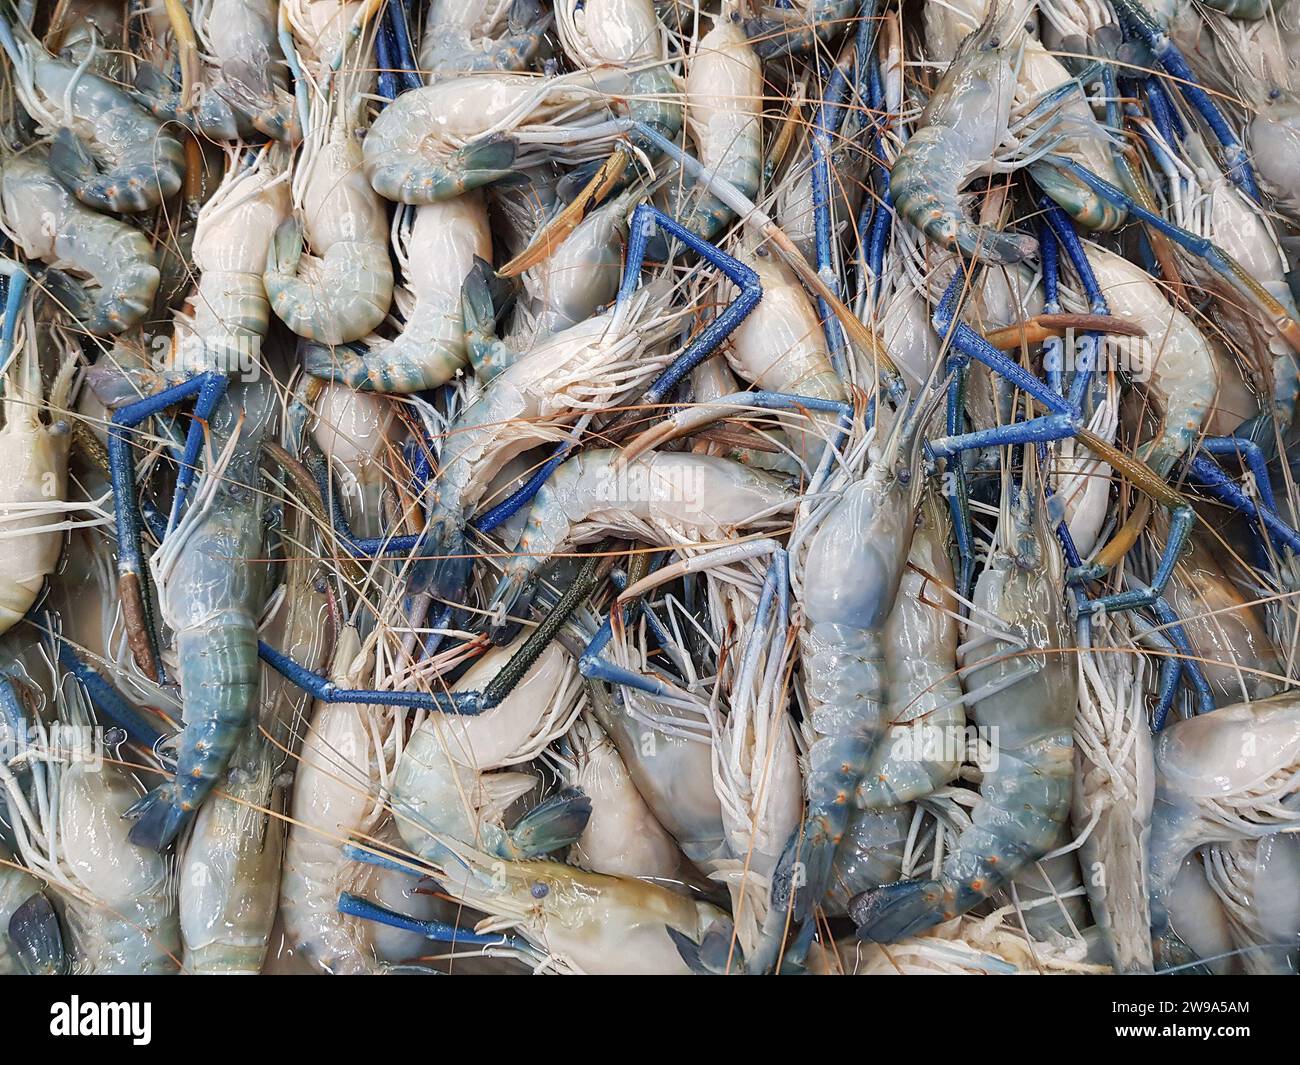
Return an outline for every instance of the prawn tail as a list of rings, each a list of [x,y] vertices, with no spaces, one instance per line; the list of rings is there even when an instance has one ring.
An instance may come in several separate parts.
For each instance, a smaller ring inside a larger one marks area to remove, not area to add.
[[[999,231],[964,220],[957,222],[955,242],[963,253],[987,263],[1009,265],[1033,258],[1037,254],[1038,245],[1036,239],[1029,235]]]
[[[415,550],[415,560],[410,574],[409,587],[414,594],[427,593],[439,599],[458,602],[468,580],[472,559],[465,542],[462,519],[459,513],[443,512],[435,516],[427,528],[424,537]]]
[[[416,350],[417,344],[400,339],[369,351],[357,343],[334,347],[320,344],[304,344],[302,350],[303,369],[312,376],[345,384],[355,389],[376,393],[404,395],[435,388],[452,379],[465,361],[463,355],[436,341]]]
[[[1049,851],[1068,817],[1072,752],[1069,734],[1046,736],[1018,752],[1001,752],[1002,768],[986,773],[981,789],[981,803],[945,861],[942,879],[901,882],[871,889],[857,896],[850,905],[850,914],[858,925],[859,938],[889,943],[965,913],[1000,890],[1017,875]]]
[[[836,848],[835,838],[843,833],[823,814],[810,808],[807,821],[787,841],[771,877],[768,913],[764,925],[764,940],[778,945],[784,937],[780,930],[788,921],[794,927],[807,922],[811,916],[814,905],[824,897],[830,882]]]
[[[48,159],[49,168],[58,180],[82,199],[87,191],[100,176],[95,161],[81,141],[72,130],[65,127],[58,130],[51,141]]]
[[[476,255],[473,266],[462,284],[461,307],[466,356],[480,382],[486,383],[519,360],[522,355],[497,337],[497,326],[503,310],[512,297],[504,291],[490,265]]]
[[[918,934],[942,922],[946,917],[943,907],[945,893],[943,884],[933,880],[909,880],[873,888],[857,896],[850,905],[850,915],[857,925],[858,939],[887,943]]]
[[[847,810],[842,817],[837,810],[828,814],[811,809],[802,836],[797,834],[790,840],[773,875],[772,892],[773,909],[790,912],[796,922],[801,923],[809,919],[814,905],[824,897],[829,886],[838,839],[842,837],[847,823]]]
[[[137,819],[128,836],[131,843],[144,849],[161,852],[179,836],[194,814],[194,810],[182,808],[173,783],[167,783],[156,788],[133,805],[127,815]]]
[[[65,127],[58,130],[52,141],[49,157],[50,170],[78,199],[100,211],[116,213],[136,213],[148,210],[180,191],[183,168],[183,149],[171,136],[159,136],[154,144],[156,154],[145,160],[119,167],[111,173],[101,173],[94,159],[81,140],[71,129]]]
[[[176,838],[224,773],[257,705],[259,673],[256,626],[249,617],[219,617],[209,626],[181,631],[175,644],[182,665],[181,685],[186,707],[186,728],[181,732],[175,778],[152,792],[132,808],[139,817],[129,836],[134,844],[160,850]]]
[[[158,270],[150,264],[126,264],[111,286],[100,289],[98,300],[83,282],[58,269],[47,270],[43,278],[44,288],[51,298],[91,334],[99,336],[117,335],[124,332],[140,321],[149,311],[160,280]]]
[[[530,810],[508,833],[510,856],[511,860],[526,860],[560,850],[577,842],[585,829],[592,811],[591,800],[578,789],[567,788]]]
[[[69,970],[58,916],[44,893],[37,892],[18,907],[11,916],[7,930],[12,950],[27,975],[63,975]]]
[[[387,314],[392,292],[392,269],[386,257],[358,241],[346,249],[342,243],[332,246],[322,260],[321,277],[309,282],[298,275],[304,252],[304,229],[298,218],[288,218],[279,224],[268,250],[263,282],[270,305],[281,320],[300,336],[332,346],[359,340],[381,324]]]
[[[178,108],[180,89],[176,81],[154,64],[142,60],[137,62],[135,73],[132,79],[132,99],[144,107],[156,118],[163,121],[179,121]]]
[[[516,159],[518,148],[515,140],[503,134],[496,134],[457,149],[448,161],[449,179],[460,185],[459,194],[511,176],[514,172],[513,165]]]
[[[759,938],[746,964],[746,972],[760,975],[774,972],[780,959],[785,972],[787,968],[801,966],[816,926],[811,919],[815,904],[825,896],[830,882],[836,848],[832,839],[833,827],[814,811],[810,810],[807,822],[790,837],[771,875],[767,911],[762,921]],[[793,941],[783,950],[788,928],[800,929]],[[688,966],[692,962],[683,954]]]
[[[716,919],[705,929],[698,943],[683,933],[669,926],[665,926],[667,933],[682,959],[694,975],[726,975],[745,972],[744,961],[739,944],[736,940],[734,923],[729,917],[723,916]]]
[[[890,194],[898,212],[932,241],[948,249],[957,248],[974,259],[993,264],[1013,264],[1033,257],[1037,251],[1037,241],[1031,236],[1004,232],[972,222],[964,216],[957,191],[949,175],[937,168],[934,162],[936,153],[944,147],[943,142],[924,137],[924,130],[914,136],[895,164]]]
[[[513,174],[518,145],[514,139],[504,134],[494,134],[465,145],[451,153],[441,165],[431,166],[425,157],[410,152],[394,151],[386,153],[384,161],[370,170],[371,187],[385,198],[408,204],[426,204],[452,199],[474,189],[509,177]]]
[[[552,24],[552,16],[535,0],[513,0],[507,16],[507,35],[499,39],[493,44],[488,53],[490,69],[505,71],[524,71],[537,55]]]

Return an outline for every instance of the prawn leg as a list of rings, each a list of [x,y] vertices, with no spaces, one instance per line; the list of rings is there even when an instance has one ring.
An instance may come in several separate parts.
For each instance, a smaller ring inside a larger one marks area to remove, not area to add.
[[[1189,475],[1209,494],[1237,510],[1250,520],[1262,526],[1276,543],[1293,553],[1300,553],[1300,533],[1289,525],[1270,507],[1261,500],[1257,501],[1229,478],[1216,464],[1198,455],[1188,465]]]
[[[695,234],[674,219],[648,203],[642,203],[633,213],[622,280],[616,298],[616,306],[624,307],[636,291],[651,238],[660,227],[720,271],[742,291],[714,320],[696,334],[684,352],[648,386],[640,399],[640,405],[650,408],[662,404],[678,383],[698,365],[715,352],[757,305],[763,293],[757,275],[751,268]],[[509,519],[532,500],[558,466],[571,454],[577,442],[568,440],[558,445],[552,456],[521,488],[472,524],[481,531],[489,531]],[[436,553],[430,583],[447,591],[459,581],[450,571],[463,567],[461,530],[448,530],[441,521],[431,524],[416,554]],[[606,436],[637,417],[638,411],[625,411],[603,429]]]
[[[1295,351],[1300,352],[1300,326],[1277,300],[1259,285],[1239,263],[1207,238],[1198,236],[1176,225],[1134,200],[1132,196],[1073,161],[1049,156],[1054,165],[1074,176],[1109,202],[1125,206],[1134,217],[1167,237],[1201,260],[1262,314]]]
[[[813,0],[806,4],[789,4],[778,2],[761,5],[758,16],[745,20],[744,28],[757,54],[766,61],[786,56],[802,56],[825,44],[840,28],[852,20],[855,5],[854,0]],[[866,0],[863,9],[874,8],[876,0]]]
[[[31,896],[12,913],[6,930],[11,950],[15,955],[20,966],[27,975],[64,975],[70,971],[70,960],[67,954],[58,917],[45,893],[37,892]]]
[[[189,429],[181,458],[169,526],[174,528],[195,475],[206,422],[226,391],[227,380],[224,374],[207,371],[153,395],[129,404],[114,412],[110,428],[108,446],[118,544],[119,585],[133,654],[141,669],[154,680],[163,672],[149,621],[147,600],[141,584],[144,562],[141,540],[141,514],[136,492],[135,467],[128,431],[152,416],[190,398],[195,398],[194,419]]]
[[[376,40],[380,90],[390,98],[394,98],[402,92],[421,87],[423,83],[415,56],[410,35],[408,6],[404,3],[388,2],[385,8],[380,30]]]
[[[1044,252],[1043,267],[1046,296],[1045,307],[1049,312],[1055,309],[1058,279],[1057,242],[1064,249],[1084,289],[1092,314],[1109,315],[1110,309],[1082,244],[1072,224],[1060,207],[1044,197],[1040,202],[1045,228],[1054,239],[1045,234],[1041,244]],[[1185,676],[1203,710],[1213,707],[1208,683],[1174,611],[1165,599],[1158,597],[1150,604],[1183,660],[1178,666],[1178,676]],[[1267,482],[1266,469],[1261,450],[1248,441],[1241,441],[1239,448],[1234,446],[1234,438],[1212,438],[1201,443],[1203,448],[1215,454],[1233,451],[1240,453],[1256,476],[1265,475],[1261,496],[1271,508],[1272,492]],[[1100,334],[1088,332],[1082,340],[1088,346],[1079,353],[1079,370],[1071,384],[1069,398],[1076,411],[1081,412],[1083,399],[1095,371]],[[1044,343],[1044,359],[1050,370],[1054,354],[1058,380],[1063,362],[1060,339],[1052,338]],[[1155,719],[1160,722],[1173,704],[1174,686],[1162,686]],[[1068,561],[1073,568],[1080,564],[1072,544],[1067,545]],[[1068,529],[1063,523],[1057,532],[1066,543]],[[1063,391],[1059,379],[1056,390]]]
[[[661,404],[686,375],[715,352],[762,299],[762,289],[757,272],[699,236],[670,216],[647,203],[639,206],[633,215],[628,251],[628,262],[618,296],[620,301],[630,297],[643,264],[649,242],[660,228],[720,271],[741,290],[739,295],[703,330],[698,333],[684,352],[646,389],[641,398],[643,405],[652,406]]]
[[[1048,409],[1049,414],[1027,421],[975,431],[955,438],[932,441],[928,446],[938,456],[978,447],[1020,445],[1076,437],[1115,467],[1140,480],[1140,485],[1171,509],[1170,533],[1150,587],[1123,591],[1088,601],[1086,608],[1093,613],[1126,611],[1152,606],[1167,585],[1196,518],[1188,502],[1139,461],[1126,456],[1084,428],[1071,403],[1018,364],[991,346],[984,338],[955,317],[955,304],[961,278],[959,273],[934,312],[933,325],[940,336],[948,336],[961,356],[977,360]],[[1093,564],[1073,569],[1067,576],[1070,583],[1098,578],[1125,554],[1129,545],[1119,539],[1107,547]]]
[[[316,481],[322,500],[329,499],[329,521],[344,550],[355,558],[406,558],[420,544],[419,534],[391,535],[369,538],[357,537],[344,513],[338,495],[330,488],[330,474],[324,463],[308,461],[304,463]],[[418,484],[413,486],[417,494],[424,486]]]
[[[512,955],[519,954],[533,961],[542,960],[521,938],[498,934],[482,934],[442,921],[416,919],[378,905],[365,898],[346,892],[339,896],[338,907],[340,912],[390,927],[416,933],[434,943],[446,944],[457,947],[497,948]],[[372,857],[366,852],[354,847],[355,859],[363,862]],[[416,875],[412,870],[400,867],[403,871]],[[499,952],[493,951],[490,956],[500,956]]]
[[[504,343],[496,334],[498,314],[492,284],[493,274],[490,264],[476,256],[474,266],[462,284],[461,307],[467,356],[478,380],[485,384],[523,357],[523,353]]]
[[[1200,442],[1199,451],[1214,457],[1233,456],[1243,465],[1250,490],[1257,493],[1261,505],[1276,513],[1277,509],[1268,468],[1268,461],[1261,447],[1253,441],[1243,437],[1229,436],[1225,437],[1207,437]],[[1267,544],[1269,537],[1267,527],[1257,521],[1252,524],[1258,569],[1268,570],[1271,566]],[[1224,497],[1216,477],[1215,483],[1205,485],[1206,490],[1217,499],[1232,506],[1232,501]]]
[[[831,201],[833,140],[837,138],[848,109],[843,102],[849,88],[849,79],[841,65],[836,63],[822,102],[817,110],[812,128],[811,143],[813,165],[812,176],[816,269],[833,291],[837,288],[831,232],[832,228]],[[863,96],[861,82],[865,79],[870,82],[875,49],[877,0],[864,0],[856,35],[853,59],[855,95]],[[840,377],[844,377],[846,346],[843,330],[835,323],[832,309],[826,299],[818,296],[818,306],[833,366]]]
[[[948,368],[954,377],[949,387],[947,411],[947,436],[927,441],[925,447],[930,459],[957,459],[963,452],[995,446],[1041,444],[1075,436],[1082,423],[1078,409],[1064,396],[1003,355],[956,318],[956,302],[964,276],[956,274],[932,316],[932,326],[941,337],[950,336],[952,345]],[[1023,422],[960,433],[967,368],[972,358],[980,362],[1041,402],[1051,413]],[[947,493],[957,539],[959,562],[959,590],[964,597],[971,586],[974,562],[964,463],[950,460],[951,490]],[[1049,277],[1048,269],[1056,263],[1051,252],[1045,258],[1045,275]]]
[[[758,276],[751,268],[702,238],[662,211],[648,203],[642,203],[633,214],[624,275],[617,297],[620,304],[631,298],[644,263],[647,245],[657,228],[661,228],[722,273],[740,289],[740,293],[705,329],[701,330],[683,353],[651,383],[642,396],[642,402],[649,405],[660,404],[687,374],[716,351],[759,302],[762,296]]]
[[[848,431],[853,409],[850,404],[830,399],[759,390],[740,392],[676,411],[658,424],[632,440],[623,449],[624,462],[629,462],[653,448],[690,433],[720,419],[728,408],[735,407],[745,409],[807,411],[836,414],[839,418],[837,435],[841,436]]]
[[[882,122],[872,123],[870,138],[871,178],[872,187],[862,206],[857,225],[858,244],[863,250],[860,285],[870,284],[872,305],[878,299],[884,278],[884,259],[892,230],[893,214],[887,205],[891,202],[890,171],[884,164],[885,155],[882,134]],[[887,104],[878,57],[873,50],[867,69],[867,103],[871,114],[883,116],[887,114]]]
[[[1175,658],[1171,659],[1186,676],[1195,696],[1198,713],[1206,713],[1215,709],[1213,693],[1195,656],[1195,652],[1187,635],[1173,609],[1165,599],[1158,597],[1153,605],[1153,610],[1162,627],[1168,634],[1168,640],[1182,660]],[[1162,688],[1153,716],[1153,731],[1158,731],[1163,727],[1174,698],[1174,691],[1162,682]]]
[[[1228,177],[1256,202],[1260,201],[1260,192],[1244,147],[1227,122],[1226,118],[1203,88],[1180,51],[1139,0],[1116,0],[1114,5],[1118,16],[1127,29],[1141,39],[1190,105],[1201,115],[1220,143],[1229,164]]]
[[[683,575],[769,553],[774,556],[764,583],[756,616],[761,618],[766,616],[779,580],[781,603],[786,603],[789,596],[787,555],[774,540],[765,539],[713,550],[662,570],[658,576],[648,576],[620,593],[619,602],[641,595],[654,585]],[[586,678],[615,686],[630,687],[661,699],[672,699],[684,695],[681,689],[662,679],[622,667],[601,656],[612,638],[615,614],[624,607],[616,605],[593,636],[579,660],[579,672]],[[667,635],[650,609],[642,602],[641,607],[651,629],[663,643]],[[656,560],[652,569],[659,569],[660,562]]]
[[[168,737],[151,723],[146,715],[136,709],[98,672],[81,660],[66,640],[60,642],[59,659],[60,665],[80,682],[94,707],[112,723],[126,732],[129,739],[155,751]]]
[[[458,692],[439,692],[345,689],[326,677],[304,667],[263,641],[258,642],[258,655],[268,665],[282,676],[320,701],[331,703],[378,705],[465,715],[477,715],[498,705],[516,686],[569,618],[596,585],[599,556],[593,556],[554,608],[482,691]]]

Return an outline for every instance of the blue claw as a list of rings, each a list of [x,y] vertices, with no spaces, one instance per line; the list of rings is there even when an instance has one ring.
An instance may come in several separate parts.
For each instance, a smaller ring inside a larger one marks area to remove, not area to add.
[[[99,673],[83,662],[66,642],[62,642],[59,651],[60,664],[81,682],[94,706],[112,723],[125,730],[132,741],[155,750],[165,737],[152,723],[147,716],[128,703]]]
[[[415,919],[378,905],[357,895],[345,892],[340,895],[338,902],[338,912],[419,935],[433,942],[461,946],[491,946],[532,951],[529,947],[516,937],[499,934],[480,934],[443,921]]]
[[[1139,0],[1115,0],[1116,11],[1125,27],[1141,39],[1189,104],[1201,115],[1223,148],[1229,166],[1228,177],[1256,202],[1260,201],[1260,192],[1244,147],[1213,100],[1205,91],[1200,82],[1166,32],[1152,17]]]

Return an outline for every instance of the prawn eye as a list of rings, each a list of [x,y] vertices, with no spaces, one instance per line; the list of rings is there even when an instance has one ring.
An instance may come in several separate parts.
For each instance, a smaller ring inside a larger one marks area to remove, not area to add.
[[[1277,100],[1281,95],[1281,90],[1275,87],[1269,90],[1268,97],[1271,100]]]
[[[531,888],[531,894],[533,898],[540,900],[545,898],[549,893],[549,888],[545,883],[538,881],[533,884]]]

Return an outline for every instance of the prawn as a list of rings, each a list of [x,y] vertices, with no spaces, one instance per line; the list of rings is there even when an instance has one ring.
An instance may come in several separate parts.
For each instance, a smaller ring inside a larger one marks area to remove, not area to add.
[[[762,141],[761,115],[763,88],[761,65],[740,23],[734,0],[727,0],[707,34],[700,38],[689,60],[685,86],[686,98],[685,121],[702,165],[727,180],[751,200],[757,194],[761,177]],[[712,240],[734,219],[734,212],[715,196],[689,185],[671,187],[670,214],[682,224],[706,240]]]
[[[998,22],[991,20],[965,43],[964,50],[948,69],[895,160],[890,179],[890,196],[899,213],[934,243],[992,263],[1014,263],[1033,256],[1038,242],[1025,235],[1001,232],[968,220],[958,197],[962,187],[975,176],[1005,166],[994,162],[995,152],[1006,137],[1016,82],[1016,65],[1011,60],[1016,41],[999,38]]]
[[[191,373],[215,370],[224,374],[253,373],[269,326],[270,308],[262,274],[274,232],[290,213],[289,176],[279,153],[263,150],[246,166],[232,151],[222,183],[200,211],[191,252],[194,267],[199,271],[199,282],[190,296],[187,311],[178,315],[173,333],[172,367]]]
[[[1026,484],[1001,517],[994,553],[975,586],[976,613],[992,622],[987,636],[969,641],[964,648],[972,715],[977,726],[996,732],[997,762],[985,770],[971,826],[961,833],[938,879],[906,881],[867,891],[850,908],[861,938],[884,942],[915,934],[965,912],[1003,886],[1055,845],[1069,813],[1073,758],[1072,726],[1077,702],[1077,671],[1061,652],[1071,641],[1060,593],[1064,569],[1039,508],[1030,501]],[[1009,647],[1011,655],[996,654],[987,664],[971,658],[975,647],[990,643]]]
[[[1171,894],[1186,857],[1205,843],[1228,843],[1263,838],[1281,831],[1295,832],[1300,823],[1295,804],[1300,756],[1300,699],[1290,693],[1251,703],[1241,703],[1174,723],[1163,731],[1155,741],[1156,790],[1152,821],[1147,892],[1150,900],[1156,968],[1193,961],[1192,953],[1170,922]]]
[[[624,463],[617,450],[600,449],[581,452],[560,466],[536,495],[516,553],[507,560],[489,603],[496,628],[531,598],[532,580],[543,562],[557,552],[619,530],[684,551],[694,542],[715,538],[745,527],[761,528],[798,501],[780,479],[761,471],[751,470],[729,460],[705,455],[653,452]]]
[[[210,432],[218,456],[208,463],[202,487],[182,519],[149,562],[159,589],[162,615],[174,633],[186,725],[180,736],[175,776],[138,804],[131,839],[139,846],[162,850],[180,833],[221,778],[255,711],[260,684],[256,625],[264,597],[264,568],[249,561],[261,557],[263,544],[262,495],[258,487],[258,463],[263,435],[269,430],[271,385],[263,374],[256,381],[233,383],[211,417]]]
[[[460,302],[462,285],[477,259],[490,261],[492,253],[487,211],[480,193],[470,192],[456,199],[416,207],[412,225],[403,231],[398,246],[405,284],[398,292],[398,305],[404,310],[405,326],[393,340],[372,339],[361,352],[348,347],[303,346],[303,367],[310,374],[368,391],[405,394],[434,388],[453,378],[468,361]]]
[[[77,200],[56,177],[47,154],[33,151],[7,159],[0,174],[0,205],[4,230],[27,257],[42,260],[54,268],[46,274],[45,286],[88,332],[98,335],[121,334],[141,322],[151,309],[161,280],[152,247],[143,233],[126,222],[100,214]],[[89,279],[89,286],[64,271]]]
[[[104,758],[102,747],[98,749],[79,687],[57,686],[58,732],[34,721],[31,742],[23,755],[42,769],[33,777],[38,791],[31,806],[23,796],[11,769],[0,764],[0,781],[7,790],[18,850],[29,869],[46,881],[59,912],[74,973],[149,975],[176,971],[180,947],[173,857],[130,846],[127,816],[140,796],[133,775]]]
[[[528,66],[540,49],[551,18],[536,0],[494,0],[487,4],[472,0],[433,0],[426,13],[419,53],[420,68],[427,72],[430,81],[479,71],[522,71]]]
[[[44,132],[54,134],[49,156],[50,168],[81,202],[101,212],[134,213],[153,209],[180,191],[185,170],[184,150],[179,140],[126,93],[104,78],[51,56],[22,26],[16,41],[10,23],[0,15],[0,41],[13,66],[15,91],[24,107]]]
[[[452,720],[435,714],[414,731],[395,770],[392,801],[397,829],[411,851],[430,861],[438,855],[438,838],[448,836],[510,861],[551,853],[578,840],[591,807],[586,797],[562,794],[535,807],[508,831],[497,823],[507,807],[539,785],[538,777],[526,772],[492,773],[488,771],[524,761],[544,748],[552,738],[567,731],[582,707],[582,686],[570,659],[557,645],[551,643],[503,702],[479,715]],[[474,662],[452,690],[479,691],[526,640],[521,636],[509,647],[493,648]]]
[[[461,548],[464,524],[498,472],[514,458],[538,444],[562,438],[562,425],[585,411],[604,406],[663,366],[663,358],[645,358],[646,349],[663,333],[673,317],[653,313],[666,296],[662,290],[643,293],[583,322],[538,341],[524,357],[515,359],[452,424],[437,477],[430,486],[429,517],[420,554],[432,559],[416,563],[410,579],[417,591],[430,588],[443,599],[459,593],[466,561]]]
[[[307,133],[294,171],[293,194],[295,214],[279,224],[267,253],[262,281],[274,313],[298,335],[331,346],[357,340],[374,330],[388,314],[393,292],[393,273],[388,251],[388,228],[383,205],[362,175],[361,149],[353,131],[362,124],[363,102],[358,94],[347,101],[345,90],[339,89],[339,102],[323,115],[313,111],[313,126]],[[304,242],[310,245],[311,253],[304,256]]]
[[[21,353],[5,374],[4,425],[0,434],[0,538],[6,541],[0,588],[0,634],[17,624],[34,604],[48,576],[53,573],[62,554],[64,531],[79,524],[59,517],[82,506],[68,501],[68,460],[71,432],[65,413],[76,368],[76,352],[69,350],[46,400],[42,396],[35,317],[28,302],[24,333],[19,335]],[[42,420],[43,411],[49,413],[49,424]]]

